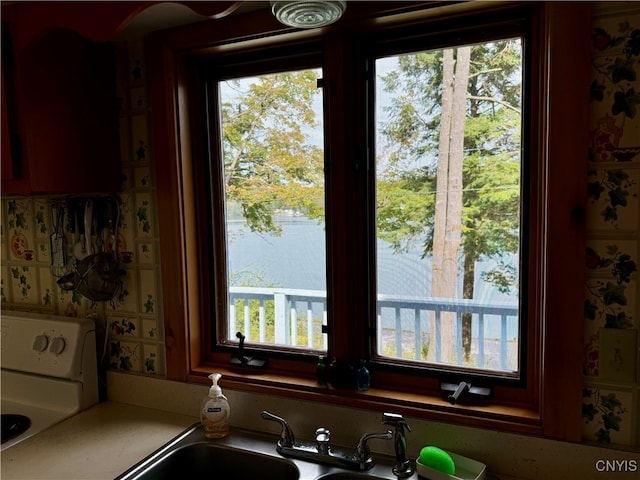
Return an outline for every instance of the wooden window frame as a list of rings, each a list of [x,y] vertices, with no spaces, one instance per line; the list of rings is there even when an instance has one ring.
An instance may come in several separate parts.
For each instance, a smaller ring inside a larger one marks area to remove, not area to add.
[[[241,47],[306,42],[320,34],[316,31],[297,31],[278,24],[268,12],[260,11],[216,21],[215,28],[206,23],[152,35],[148,45],[158,197],[167,372],[170,380],[206,383],[206,375],[214,369],[224,374],[226,388],[285,396],[378,410],[391,408],[413,417],[575,441],[581,438],[582,341],[583,322],[586,185],[588,124],[589,42],[591,15],[588,5],[546,2],[528,6],[533,12],[534,79],[539,88],[532,99],[535,129],[530,144],[543,167],[533,186],[543,192],[537,205],[530,205],[531,216],[541,222],[548,233],[533,246],[541,266],[529,301],[538,306],[527,336],[534,349],[527,366],[528,387],[516,393],[506,393],[496,386],[496,397],[503,400],[491,405],[450,405],[440,395],[434,382],[427,379],[422,387],[409,388],[399,373],[376,371],[376,385],[385,385],[364,392],[318,387],[315,381],[315,364],[275,358],[267,374],[229,369],[228,355],[206,357],[209,343],[208,316],[216,300],[201,292],[211,272],[209,244],[201,240],[211,235],[197,200],[208,193],[197,180],[207,168],[202,163],[205,133],[194,127],[202,121],[190,105],[201,101],[191,67],[192,59]],[[435,6],[430,3],[388,2],[353,8],[340,24],[319,31],[327,48],[332,52],[332,67],[337,76],[360,75],[349,61],[351,53],[343,50],[345,36],[375,28],[420,23],[442,16],[450,18],[470,13],[517,8],[521,5],[469,3]],[[338,225],[329,223],[328,228],[328,288],[335,294],[329,310],[337,305],[349,306],[340,315],[360,315],[369,307],[366,288],[354,299],[339,298],[346,293],[334,287],[349,276],[348,258],[361,273],[367,260],[356,252],[334,248],[331,242],[340,242]],[[331,162],[334,178],[327,193],[327,212],[364,194],[362,181],[351,182],[353,174],[343,162]],[[326,113],[333,122],[328,134],[333,158],[357,158],[362,146],[352,144],[342,133],[363,114],[354,109],[337,116]],[[329,341],[331,352],[349,352],[349,358],[364,358],[366,352],[350,350],[349,337],[361,334],[356,330]],[[344,91],[328,87],[326,95],[345,95]],[[331,101],[347,105],[347,98],[335,98]]]
[[[364,41],[370,51],[367,60],[372,70],[376,59],[408,53],[442,49],[457,45],[470,45],[517,37],[521,39],[523,47],[523,86],[531,84],[534,90],[530,96],[536,97],[535,85],[530,80],[531,68],[527,65],[535,61],[530,46],[531,35],[527,12],[516,10],[503,15],[498,12],[492,12],[483,16],[482,12],[464,19],[458,18],[446,18],[434,23],[425,34],[422,27],[403,26],[387,35],[373,34]],[[537,338],[535,330],[537,322],[527,322],[527,318],[539,318],[537,302],[527,303],[527,283],[520,285],[518,322],[520,343],[518,347],[519,371],[514,374],[510,372],[492,371],[475,368],[433,363],[414,362],[388,357],[376,352],[371,362],[375,367],[392,372],[403,371],[401,365],[410,365],[405,375],[390,374],[387,381],[389,385],[397,384],[397,388],[410,384],[415,375],[430,376],[422,381],[430,384],[431,390],[437,390],[439,383],[444,380],[448,383],[471,382],[475,384],[507,386],[520,396],[528,378],[535,378],[537,372],[526,367],[531,364],[528,352],[538,348],[534,342],[528,343],[528,338]],[[538,161],[540,156],[531,147],[530,133],[534,131],[533,124],[529,119],[531,108],[524,92],[522,104],[523,120],[522,158],[524,187],[521,192],[522,215],[522,232],[540,232],[544,230],[541,218],[529,214],[529,204],[538,205],[541,201],[536,190],[530,192],[530,184],[536,182],[535,176],[540,174],[540,168],[530,166],[531,160]],[[531,255],[521,257],[520,275],[527,279],[527,272],[538,269],[542,256],[534,251],[537,245],[533,245]],[[370,161],[368,190],[369,194],[368,205],[376,206],[376,170],[373,159]],[[377,306],[375,288],[372,284],[368,317],[371,331],[375,331]],[[370,129],[368,151],[375,152],[375,114],[370,110],[368,122]],[[377,239],[373,230],[368,237],[370,253],[376,251]],[[375,272],[375,254],[368,254],[369,272]],[[373,107],[375,85],[371,85],[369,93],[368,106]],[[375,212],[371,209],[368,220],[372,231],[376,221]],[[523,233],[522,252],[529,252],[528,239]],[[368,282],[376,282],[375,274]],[[405,376],[403,382],[394,381]],[[509,394],[510,399],[516,398]]]
[[[228,332],[227,311],[229,313],[227,251],[222,242],[214,240],[226,238],[227,221],[224,210],[225,194],[221,179],[216,172],[222,172],[222,146],[219,137],[203,139],[209,146],[211,157],[209,169],[198,171],[198,177],[203,180],[207,178],[213,180],[202,183],[212,184],[211,203],[219,205],[203,212],[202,217],[203,224],[212,224],[212,239],[210,243],[207,236],[200,236],[200,242],[213,244],[213,255],[208,255],[213,261],[213,285],[221,285],[225,288],[212,288],[207,279],[202,279],[204,288],[213,292],[211,297],[215,299],[214,305],[204,303],[203,311],[211,311],[215,318],[224,320],[205,322],[204,361],[223,362],[229,358],[230,352],[237,351],[237,342],[226,341],[236,332]],[[208,104],[208,118],[203,119],[205,124],[210,125],[208,132],[221,131],[218,93],[214,84],[222,80],[282,72],[321,68],[321,45],[304,43],[299,50],[293,46],[265,50],[260,48],[242,56],[231,54],[216,56],[213,62],[206,60],[196,66],[193,75],[205,90],[202,97]],[[300,350],[283,346],[265,345],[256,348],[272,353],[278,352],[282,355],[291,354],[299,354]],[[195,104],[204,105],[199,99]],[[199,78],[200,72],[205,78]],[[313,358],[317,358],[317,352]]]

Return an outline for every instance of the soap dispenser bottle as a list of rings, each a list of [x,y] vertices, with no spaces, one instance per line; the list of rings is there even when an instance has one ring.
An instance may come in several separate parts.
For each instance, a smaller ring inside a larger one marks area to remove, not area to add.
[[[229,432],[229,425],[230,407],[227,399],[223,394],[221,389],[217,384],[222,375],[218,373],[213,373],[207,377],[212,381],[212,385],[209,391],[208,397],[203,400],[200,414],[201,422],[204,428],[206,438],[221,438],[227,436]]]

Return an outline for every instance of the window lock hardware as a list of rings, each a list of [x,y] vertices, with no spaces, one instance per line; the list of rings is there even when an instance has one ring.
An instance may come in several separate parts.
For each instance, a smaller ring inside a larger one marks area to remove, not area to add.
[[[236,336],[239,340],[239,346],[237,354],[232,354],[229,362],[231,365],[247,367],[254,368],[268,368],[268,359],[263,358],[251,357],[245,356],[244,351],[244,342],[246,337],[240,332],[236,332]]]
[[[475,386],[468,382],[462,381],[458,384],[452,383],[441,383],[440,387],[441,391],[449,394],[447,400],[454,406],[462,394],[467,394],[471,396],[488,398],[491,394],[491,388],[479,386]]]

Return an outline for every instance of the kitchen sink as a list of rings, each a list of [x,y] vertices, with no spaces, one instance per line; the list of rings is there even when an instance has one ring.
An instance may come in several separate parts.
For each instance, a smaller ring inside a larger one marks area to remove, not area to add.
[[[202,426],[198,423],[186,430],[155,452],[119,476],[115,480],[157,480],[183,478],[218,478],[228,480],[254,480],[259,478],[285,480],[397,480],[392,473],[393,457],[375,456],[376,465],[370,470],[363,472],[348,470],[334,466],[281,456],[276,450],[277,435],[267,434],[236,428],[232,429],[229,436],[219,439],[212,440],[205,438]],[[409,479],[418,479],[415,474]]]
[[[300,480],[300,472],[295,463],[278,455],[273,448],[269,451],[261,440],[248,432],[236,432],[222,439],[212,440],[206,439],[201,424],[195,424],[145,459],[121,475],[115,480],[156,480],[184,478],[223,478],[227,480],[253,480],[257,478],[275,478],[285,480]]]
[[[210,443],[199,443],[190,444],[176,448],[160,458],[134,478],[141,480],[172,480],[180,478],[221,478],[233,480],[253,480],[259,478],[271,478],[285,480],[299,480],[299,471],[295,464],[287,460],[268,456],[258,453],[245,451]]]

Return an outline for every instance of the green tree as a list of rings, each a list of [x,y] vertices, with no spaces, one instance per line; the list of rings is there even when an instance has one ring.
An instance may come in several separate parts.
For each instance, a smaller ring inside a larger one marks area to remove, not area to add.
[[[378,190],[377,223],[379,236],[390,242],[398,252],[419,243],[425,257],[430,256],[435,266],[444,260],[446,244],[449,243],[448,256],[456,259],[454,280],[434,276],[431,282],[446,283],[454,288],[458,283],[458,270],[462,273],[463,298],[473,298],[476,263],[482,260],[492,259],[497,267],[482,273],[484,279],[494,284],[502,291],[507,291],[515,285],[518,275],[509,259],[519,248],[520,170],[520,133],[521,57],[519,40],[512,40],[473,45],[470,49],[470,62],[468,74],[460,67],[465,48],[415,53],[398,57],[398,66],[382,77],[385,92],[393,100],[386,108],[387,119],[380,126],[385,143],[379,154]],[[463,142],[462,185],[458,187],[438,177],[444,175],[459,175],[459,169],[450,169],[451,154],[460,154],[460,146],[452,146],[454,138]],[[442,185],[447,185],[447,202],[458,192],[462,192],[462,209],[451,209],[448,214],[437,214],[438,195],[442,195]],[[463,123],[463,135],[448,130],[452,124],[451,112],[462,107],[466,113]],[[463,343],[467,359],[470,351],[471,317],[467,316],[463,320]],[[447,97],[456,93],[454,86],[456,76],[459,82],[466,78],[466,96]],[[432,295],[453,296],[451,291],[432,287]],[[452,241],[438,239],[439,231],[453,232]],[[458,251],[456,232],[446,225],[459,224],[460,246]]]
[[[292,209],[310,218],[324,218],[323,163],[322,148],[310,140],[310,132],[319,125],[313,106],[314,96],[319,94],[316,84],[319,73],[315,70],[303,70],[228,81],[220,83],[224,165],[224,183],[229,210],[239,207],[251,231],[280,234],[280,229],[273,221],[274,213],[281,209]]]

